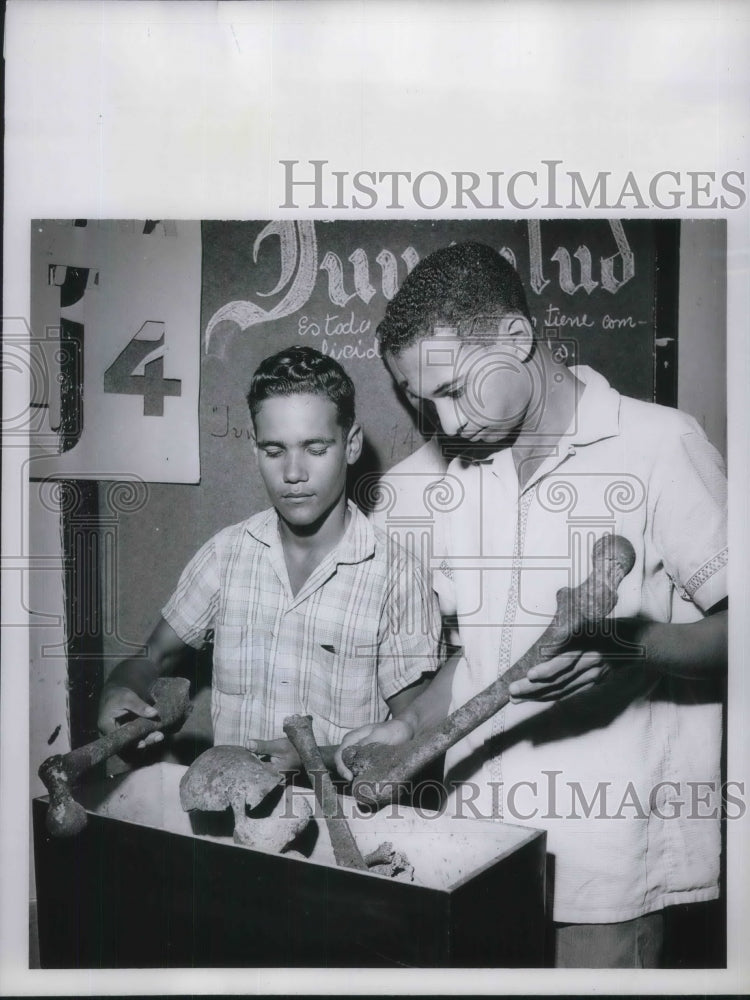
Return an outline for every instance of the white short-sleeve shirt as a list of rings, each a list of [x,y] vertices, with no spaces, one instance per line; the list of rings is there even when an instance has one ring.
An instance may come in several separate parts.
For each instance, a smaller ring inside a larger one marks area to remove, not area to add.
[[[585,385],[572,426],[521,491],[511,451],[497,452],[490,462],[466,464],[454,459],[446,474],[461,502],[433,519],[433,576],[444,613],[456,614],[465,655],[453,679],[452,705],[455,709],[509,668],[542,633],[555,611],[557,589],[578,584],[589,574],[592,543],[608,531],[624,535],[635,547],[635,565],[620,585],[613,617],[642,616],[655,621],[694,622],[727,594],[726,483],[722,460],[695,420],[679,411],[620,396],[598,373],[581,367],[572,370]],[[590,691],[556,704],[512,703],[448,752],[446,781],[459,782],[448,808],[545,829],[554,866],[554,920],[566,922],[610,922],[627,920],[671,904],[715,898],[718,894],[721,707],[711,683],[657,677],[637,665],[637,659]]]

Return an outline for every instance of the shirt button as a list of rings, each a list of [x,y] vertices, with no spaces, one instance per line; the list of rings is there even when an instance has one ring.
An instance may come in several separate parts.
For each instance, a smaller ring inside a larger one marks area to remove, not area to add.
[[[576,449],[574,446],[570,445],[567,450],[568,455],[573,455],[576,453]]]

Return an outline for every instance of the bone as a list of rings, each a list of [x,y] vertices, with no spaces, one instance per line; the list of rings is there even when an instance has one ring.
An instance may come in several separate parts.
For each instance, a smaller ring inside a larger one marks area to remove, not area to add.
[[[383,842],[373,851],[366,855],[364,859],[369,871],[375,873],[410,882],[414,880],[414,869],[404,853],[394,849],[391,842]]]
[[[354,775],[352,793],[362,804],[379,807],[397,799],[405,784],[430,763],[478,726],[500,711],[510,700],[508,685],[525,676],[532,667],[554,656],[589,625],[599,622],[611,612],[617,600],[617,587],[634,565],[635,555],[632,545],[622,536],[608,534],[599,539],[594,546],[592,556],[593,567],[590,576],[576,588],[562,588],[557,593],[557,609],[552,621],[541,636],[511,668],[440,723],[430,728],[408,743],[397,746],[378,744],[357,745],[346,748],[341,756]]]
[[[244,816],[235,824],[234,839],[236,843],[255,849],[276,853],[282,852],[305,829],[312,818],[312,809],[308,801],[295,795],[291,787],[286,787],[280,804],[276,808],[273,815],[260,818]]]
[[[329,832],[332,847],[337,865],[367,871],[367,866],[359,850],[346,820],[342,813],[339,798],[314,737],[312,727],[312,718],[308,715],[294,715],[284,719],[283,730],[296,749],[312,783],[315,795],[323,813]]]
[[[158,718],[137,718],[118,727],[110,733],[84,746],[75,749],[64,755],[52,755],[40,765],[38,773],[49,792],[49,803],[46,820],[48,832],[55,837],[73,836],[85,828],[87,821],[86,810],[73,798],[72,788],[85,772],[114,755],[136,744],[150,734],[158,730],[179,729],[190,711],[189,680],[182,678],[158,678],[152,686],[150,693],[158,713]]]
[[[245,748],[234,746],[215,746],[204,752],[189,767],[180,782],[180,801],[184,811],[222,811],[231,807],[234,817],[233,841],[244,846],[280,853],[301,832],[310,820],[312,812],[308,802],[298,797],[292,802],[291,789],[286,790],[282,808],[277,808],[274,815],[263,817],[249,817],[246,812],[246,807],[252,810],[283,781],[283,775],[270,764],[262,762],[257,755]]]

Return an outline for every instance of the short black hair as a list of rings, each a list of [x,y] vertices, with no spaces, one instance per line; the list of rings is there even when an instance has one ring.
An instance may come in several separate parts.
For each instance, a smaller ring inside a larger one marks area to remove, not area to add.
[[[268,398],[301,394],[313,394],[326,397],[336,406],[338,422],[347,434],[355,421],[355,389],[351,378],[336,361],[311,347],[293,345],[263,360],[253,375],[250,388],[246,398],[254,422],[261,403]]]
[[[418,263],[387,307],[384,317],[376,329],[382,352],[396,355],[414,343],[430,335],[435,326],[456,326],[460,336],[465,336],[475,320],[490,318],[498,319],[510,313],[519,313],[531,321],[523,285],[514,267],[493,248],[479,242],[467,241],[439,249]]]

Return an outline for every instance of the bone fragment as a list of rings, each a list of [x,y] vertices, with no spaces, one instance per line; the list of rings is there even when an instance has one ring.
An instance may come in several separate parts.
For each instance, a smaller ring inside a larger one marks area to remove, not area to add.
[[[272,815],[264,817],[247,816],[247,809],[253,809],[283,782],[283,775],[271,765],[260,760],[256,754],[242,747],[232,746],[214,746],[195,759],[180,781],[180,800],[184,811],[222,811],[231,806],[235,821],[233,837],[236,843],[258,849],[277,852],[293,841],[310,820],[312,813],[309,803],[299,797],[292,801],[290,788],[285,791],[282,808],[277,807]]]

